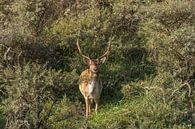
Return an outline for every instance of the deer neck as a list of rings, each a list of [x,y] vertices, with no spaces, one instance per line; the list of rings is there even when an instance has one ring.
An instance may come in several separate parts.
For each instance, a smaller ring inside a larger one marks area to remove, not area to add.
[[[99,72],[94,72],[89,69],[88,70],[88,71],[90,75],[91,79],[96,80],[99,76]]]

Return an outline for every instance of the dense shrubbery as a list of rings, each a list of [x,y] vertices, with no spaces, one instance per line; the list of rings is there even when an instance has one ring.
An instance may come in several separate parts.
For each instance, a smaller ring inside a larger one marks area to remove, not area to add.
[[[109,0],[76,0],[72,1],[66,0],[63,1],[59,0],[3,0],[0,4],[0,23],[1,28],[0,35],[0,55],[1,59],[0,66],[0,128],[20,129],[31,128],[41,129],[45,128],[52,129],[81,128],[85,122],[83,117],[84,105],[84,100],[78,89],[78,79],[79,75],[86,67],[77,51],[75,43],[78,38],[81,46],[87,54],[94,58],[103,53],[109,39],[112,38],[112,47],[109,58],[105,64],[101,66],[100,71],[102,75],[104,88],[101,98],[101,107],[98,115],[92,114],[89,119],[88,124],[89,128],[101,129],[106,128],[110,129],[149,128],[194,128],[195,122],[195,110],[194,106],[195,100],[195,26],[195,3],[189,0],[179,1],[172,1],[148,0],[144,1],[134,0],[123,0],[119,1]]]

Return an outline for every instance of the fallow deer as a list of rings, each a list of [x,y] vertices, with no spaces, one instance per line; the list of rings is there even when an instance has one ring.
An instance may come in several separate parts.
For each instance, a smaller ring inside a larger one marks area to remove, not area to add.
[[[111,48],[111,42],[109,41],[108,47],[104,54],[98,58],[94,59],[92,59],[88,56],[84,55],[81,50],[78,40],[77,41],[77,45],[80,55],[83,57],[84,63],[88,65],[88,69],[85,70],[81,73],[80,78],[79,85],[79,89],[81,93],[84,97],[85,101],[85,117],[88,118],[88,116],[91,111],[91,110],[93,103],[94,100],[95,104],[95,109],[96,115],[98,109],[100,97],[102,90],[102,81],[101,81],[98,69],[98,64],[99,66],[102,62],[103,64],[107,58]]]

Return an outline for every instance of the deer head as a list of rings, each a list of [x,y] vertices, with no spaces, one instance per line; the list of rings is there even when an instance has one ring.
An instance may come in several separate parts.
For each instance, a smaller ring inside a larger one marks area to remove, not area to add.
[[[78,40],[77,38],[77,45],[79,52],[83,58],[85,65],[86,63],[89,67],[89,70],[95,73],[98,72],[98,65],[102,64],[103,63],[104,63],[107,58],[111,48],[111,41],[109,41],[108,46],[106,50],[103,55],[95,59],[91,59],[90,57],[83,54],[80,47]]]

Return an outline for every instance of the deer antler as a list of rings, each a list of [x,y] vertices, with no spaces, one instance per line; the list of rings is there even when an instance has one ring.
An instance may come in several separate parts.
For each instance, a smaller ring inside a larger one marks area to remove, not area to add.
[[[83,58],[86,58],[90,60],[90,57],[86,56],[83,54],[82,53],[78,40],[77,38],[77,45],[79,52]]]
[[[107,56],[110,51],[111,47],[111,41],[110,39],[108,45],[107,49],[103,55],[98,58],[99,59],[104,57]]]

